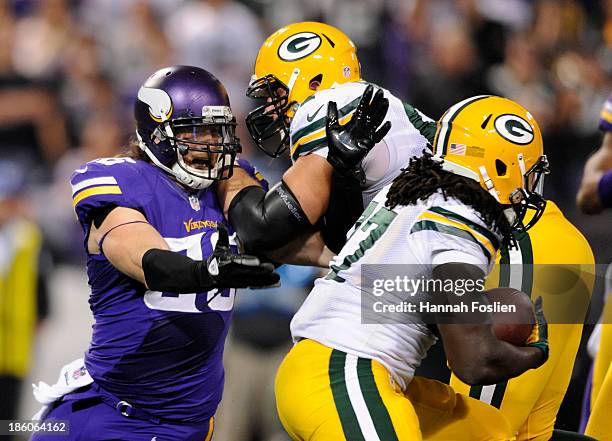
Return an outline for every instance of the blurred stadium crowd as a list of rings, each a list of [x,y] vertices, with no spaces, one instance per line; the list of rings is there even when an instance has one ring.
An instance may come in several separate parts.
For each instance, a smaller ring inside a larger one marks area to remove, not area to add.
[[[506,96],[529,108],[541,126],[552,172],[547,180],[545,192],[583,232],[592,245],[598,264],[612,261],[612,233],[610,213],[594,219],[581,216],[573,205],[584,161],[601,142],[597,127],[599,112],[612,87],[612,0],[181,0],[0,0],[0,243],[13,233],[2,230],[7,218],[18,217],[38,224],[44,239],[39,268],[41,280],[37,308],[31,303],[32,319],[23,321],[26,328],[46,317],[30,350],[26,339],[18,349],[4,342],[0,347],[2,387],[6,376],[22,378],[29,374],[50,381],[59,366],[85,351],[89,328],[82,234],[72,211],[68,179],[73,170],[87,160],[119,154],[133,133],[132,104],[137,88],[150,73],[163,66],[175,64],[199,65],[213,73],[226,85],[238,122],[244,153],[274,183],[289,159],[272,160],[256,151],[242,122],[251,105],[245,93],[259,47],[269,33],[287,23],[308,20],[323,21],[343,29],[356,43],[365,78],[383,86],[436,120],[448,106],[468,96],[491,93]],[[313,271],[289,267],[284,270],[282,295],[273,291],[238,302],[232,343],[228,349],[228,389],[225,395],[236,413],[273,409],[271,394],[256,410],[246,398],[247,408],[239,410],[233,394],[249,390],[253,397],[267,396],[276,364],[289,345],[288,323],[312,281]],[[267,412],[252,416],[264,439],[273,439],[277,429]],[[232,390],[232,364],[252,371],[252,386],[234,381],[236,392]],[[245,416],[242,434],[219,435],[219,439],[248,440],[253,428]],[[33,405],[26,387],[20,417],[28,417]],[[581,384],[571,386],[569,401],[581,401]],[[574,407],[568,418],[569,429],[575,428],[578,418]],[[5,263],[9,246],[0,246],[0,270]],[[24,354],[22,359],[9,363],[13,350]],[[586,370],[584,356],[577,361],[577,373]],[[12,312],[4,301],[3,318]]]

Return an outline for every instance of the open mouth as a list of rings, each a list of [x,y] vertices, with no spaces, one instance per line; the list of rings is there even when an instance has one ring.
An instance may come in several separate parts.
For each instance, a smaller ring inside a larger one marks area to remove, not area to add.
[[[184,156],[184,161],[186,165],[194,169],[207,171],[210,167],[210,157],[208,153],[200,153],[190,152]]]
[[[195,159],[187,163],[187,165],[192,168],[200,170],[208,170],[209,168],[209,163],[208,159],[204,160],[205,159]]]

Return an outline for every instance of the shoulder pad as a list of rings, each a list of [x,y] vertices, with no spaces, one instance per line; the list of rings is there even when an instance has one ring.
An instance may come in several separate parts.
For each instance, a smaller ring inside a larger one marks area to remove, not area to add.
[[[138,194],[147,194],[148,183],[141,177],[141,168],[146,163],[129,158],[102,158],[87,163],[73,173],[70,180],[72,191],[73,207],[82,226],[87,230],[90,223],[92,213],[98,209],[110,205],[121,206],[138,209],[143,205],[143,198],[138,198]]]
[[[346,123],[356,108],[367,85],[366,83],[348,83],[336,87],[319,91],[301,105],[296,112],[290,126],[291,148],[291,157],[294,162],[298,157],[326,147],[326,138],[325,127],[328,102],[333,101],[337,104],[340,123]]]
[[[268,182],[260,171],[247,160],[243,157],[239,157],[236,161],[237,165],[242,169],[246,171],[250,176],[257,180],[260,185],[268,192],[269,186]]]
[[[494,262],[501,243],[501,237],[492,231],[484,222],[475,210],[453,199],[449,199],[443,204],[440,198],[429,198],[432,203],[428,203],[429,207],[418,216],[413,229],[418,230],[433,230],[446,235],[455,236],[462,239],[470,241],[479,246],[489,262]]]

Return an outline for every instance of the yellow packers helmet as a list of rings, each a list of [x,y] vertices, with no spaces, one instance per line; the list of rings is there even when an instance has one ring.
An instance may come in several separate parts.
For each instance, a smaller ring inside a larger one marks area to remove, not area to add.
[[[337,84],[361,80],[360,65],[357,58],[355,45],[341,30],[327,24],[315,22],[300,22],[283,27],[267,38],[260,50],[255,63],[254,73],[247,91],[247,97],[264,101],[246,117],[246,124],[252,137],[259,148],[272,157],[278,157],[289,145],[289,125],[297,107],[315,92],[317,88],[327,89]]]
[[[546,203],[542,196],[544,175],[548,173],[548,162],[543,152],[543,144],[541,132],[533,116],[524,107],[513,101],[502,97],[483,95],[469,98],[454,105],[448,109],[437,123],[437,130],[434,142],[434,157],[442,162],[442,169],[475,180],[499,202],[506,207],[505,213],[515,231],[523,232],[535,224],[543,213]],[[526,226],[522,223],[528,209],[536,211]]]

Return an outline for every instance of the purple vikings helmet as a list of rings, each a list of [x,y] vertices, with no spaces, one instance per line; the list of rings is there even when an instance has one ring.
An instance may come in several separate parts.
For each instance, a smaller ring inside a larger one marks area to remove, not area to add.
[[[179,182],[193,189],[202,189],[207,187],[213,182],[231,177],[236,154],[242,151],[239,142],[235,135],[236,120],[231,111],[228,96],[224,87],[218,79],[204,69],[188,66],[171,66],[159,70],[150,76],[139,89],[135,105],[136,133],[140,147],[156,166],[175,177]]]

